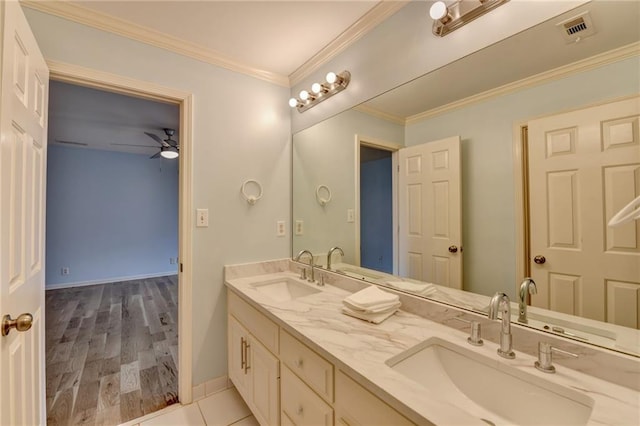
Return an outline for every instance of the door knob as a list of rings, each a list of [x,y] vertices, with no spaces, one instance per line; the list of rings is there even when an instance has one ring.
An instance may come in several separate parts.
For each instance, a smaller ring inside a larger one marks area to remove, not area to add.
[[[451,245],[448,249],[449,252],[452,253],[456,253],[458,251],[458,247],[454,245]]]
[[[11,319],[10,315],[4,315],[2,322],[1,331],[2,336],[8,335],[12,328],[14,328],[21,333],[30,329],[32,325],[33,319],[32,315],[28,313],[23,313],[15,319]]]
[[[538,255],[534,257],[534,261],[535,263],[540,265],[545,263],[546,262],[546,258],[542,255]]]

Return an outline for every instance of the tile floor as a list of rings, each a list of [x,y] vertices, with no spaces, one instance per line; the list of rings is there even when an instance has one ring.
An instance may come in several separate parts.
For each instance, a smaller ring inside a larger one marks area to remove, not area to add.
[[[136,423],[127,423],[127,425],[142,426],[171,426],[175,425],[184,426],[258,426],[258,423],[234,387],[210,395],[192,404],[185,406],[173,406],[159,412],[155,416]]]

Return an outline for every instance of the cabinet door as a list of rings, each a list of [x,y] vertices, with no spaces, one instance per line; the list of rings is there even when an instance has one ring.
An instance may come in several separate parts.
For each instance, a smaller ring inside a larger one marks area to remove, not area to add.
[[[248,351],[245,347],[248,343],[249,332],[232,316],[228,316],[228,370],[229,377],[239,392],[248,403],[251,396],[250,390],[251,378],[250,370],[245,368],[244,360],[249,357]]]
[[[249,371],[252,376],[252,399],[254,411],[254,415],[261,425],[280,425],[279,414],[279,360],[264,347],[258,340],[251,336],[248,350],[249,356]]]

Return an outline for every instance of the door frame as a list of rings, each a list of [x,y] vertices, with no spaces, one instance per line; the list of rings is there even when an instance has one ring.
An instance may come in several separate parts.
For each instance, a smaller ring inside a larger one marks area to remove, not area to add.
[[[125,95],[161,102],[180,105],[179,199],[178,216],[179,220],[178,233],[178,255],[179,261],[178,284],[178,350],[179,354],[178,367],[178,398],[180,403],[184,405],[191,403],[193,399],[192,390],[192,318],[190,314],[192,310],[192,236],[190,231],[192,227],[192,190],[193,105],[193,97],[191,93],[158,85],[144,81],[61,62],[47,60],[50,73],[49,79]]]
[[[392,156],[392,214],[393,220],[392,224],[393,246],[393,274],[397,274],[399,262],[398,257],[398,180],[397,172],[398,168],[398,151],[405,146],[400,144],[362,135],[355,134],[354,139],[354,157],[355,207],[355,251],[354,255],[355,265],[360,266],[361,262],[360,203],[360,150],[361,146],[368,147],[391,152]]]

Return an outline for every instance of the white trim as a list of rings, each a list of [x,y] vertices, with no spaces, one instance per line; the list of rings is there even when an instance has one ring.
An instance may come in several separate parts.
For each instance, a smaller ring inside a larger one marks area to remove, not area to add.
[[[454,102],[407,117],[405,121],[405,125],[415,124],[433,117],[442,114],[493,98],[541,84],[550,82],[612,63],[636,56],[640,55],[640,42],[636,42],[631,44],[563,66],[528,77]]]
[[[169,271],[169,272],[145,274],[116,277],[104,279],[63,283],[45,285],[45,290],[53,290],[57,289],[78,287],[95,285],[127,281],[162,277],[166,276],[177,275],[178,271]]]
[[[392,266],[394,275],[398,273],[398,215],[398,182],[397,178],[398,158],[398,151],[405,146],[397,143],[355,134],[355,145],[354,166],[355,172],[354,176],[355,188],[355,251],[355,265],[360,267],[361,263],[360,206],[360,147],[363,146],[391,152],[392,156],[392,230],[393,239],[392,246],[393,253]]]
[[[242,64],[223,54],[214,50],[192,42],[172,36],[154,29],[150,28],[75,4],[64,1],[44,1],[20,0],[21,4],[26,7],[91,27],[108,32],[173,52],[233,71],[247,75],[285,87],[289,87],[289,80],[286,76]]]
[[[523,165],[523,143],[521,129],[528,124],[527,122],[513,124],[513,164],[514,186],[514,192],[515,234],[515,239],[516,261],[515,268],[516,278],[514,284],[516,288],[514,293],[518,294],[520,284],[525,277],[525,266],[528,261],[525,257],[525,233],[528,232],[525,228],[525,223],[524,218],[525,214],[524,205],[524,181],[523,177],[525,172]]]
[[[402,117],[387,113],[374,108],[363,103],[353,107],[353,110],[384,120],[390,122],[394,124],[405,125],[407,121]]]
[[[409,0],[403,0],[399,1],[381,1],[330,43],[314,55],[297,69],[289,75],[289,80],[290,86],[293,87],[347,48],[366,34],[386,19],[408,4]]]
[[[180,402],[185,405],[192,402],[193,339],[192,332],[192,215],[193,169],[192,165],[193,139],[193,97],[191,93],[161,86],[151,83],[91,69],[49,60],[50,79],[72,83],[153,100],[166,102],[180,105],[180,128],[179,203],[179,248],[178,255],[182,271],[178,273],[179,291],[178,309],[179,323],[178,340],[179,338],[178,394]]]

